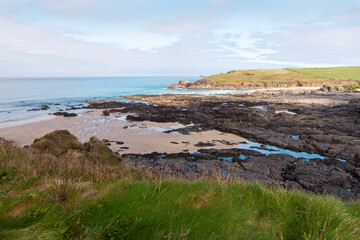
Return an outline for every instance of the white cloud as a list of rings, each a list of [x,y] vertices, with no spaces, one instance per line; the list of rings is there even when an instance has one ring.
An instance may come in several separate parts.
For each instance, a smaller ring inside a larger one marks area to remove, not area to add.
[[[185,75],[210,74],[235,68],[247,60],[246,51],[234,54],[233,49],[224,47],[212,41],[216,36],[198,31],[186,34],[177,42],[172,45],[159,47],[144,51],[133,49],[125,49],[108,45],[91,43],[62,36],[59,32],[47,27],[27,24],[12,19],[0,18],[0,32],[5,32],[4,37],[0,38],[0,76],[87,76],[154,75]]]
[[[247,60],[247,62],[257,63],[264,64],[269,64],[285,66],[290,67],[300,67],[304,68],[325,67],[333,67],[340,66],[336,64],[324,63],[321,64],[317,63],[310,63],[298,62],[286,61],[268,60],[260,58],[259,59],[255,59]]]
[[[66,76],[73,75],[77,76],[122,75],[177,75],[210,74],[235,69],[251,67],[259,63],[268,63],[275,64],[279,63],[263,58],[274,53],[273,49],[265,48],[255,48],[248,44],[241,44],[241,34],[225,34],[217,35],[200,31],[192,31],[182,36],[174,45],[158,47],[145,51],[133,49],[127,49],[101,44],[97,44],[62,36],[60,32],[47,27],[27,24],[12,19],[0,18],[0,32],[7,32],[0,40],[0,71],[1,75],[26,76]]]
[[[124,72],[129,74],[142,67],[150,57],[148,52],[137,50],[126,50],[118,48],[114,48],[104,45],[90,43],[62,36],[50,28],[37,26],[26,24],[8,19],[0,18],[0,31],[5,33],[0,40],[0,65],[3,69],[2,74],[9,73],[9,70],[16,69],[18,74],[29,75],[57,75],[60,68],[65,75],[75,74],[90,75],[94,74],[98,75],[102,73],[108,75]]]
[[[212,11],[202,10],[200,14],[174,16],[174,20],[152,24],[137,16],[120,23],[109,21],[109,15],[99,10],[99,15],[103,22],[98,22],[93,13],[98,11],[96,6],[101,0],[74,0],[55,1],[33,0],[44,7],[58,11],[46,10],[49,15],[44,15],[40,25],[25,23],[12,18],[0,17],[0,31],[2,35],[0,39],[0,75],[45,76],[65,76],[74,75],[78,76],[121,75],[176,75],[210,74],[235,69],[267,67],[272,66],[280,67],[293,66],[303,67],[316,66],[353,65],[360,63],[360,25],[355,11],[350,17],[340,12],[306,25],[268,30],[273,34],[260,33],[252,37],[249,29],[235,25],[227,25],[223,20],[228,15],[223,12],[217,16],[219,6],[212,6]],[[74,23],[74,27],[66,24],[60,27],[56,24],[58,19]],[[211,0],[213,4],[227,3],[220,0]],[[60,14],[69,12],[76,13],[70,17]],[[51,20],[55,20],[53,27],[49,27]],[[52,18],[51,14],[55,14],[59,18]],[[102,0],[110,3],[115,0]],[[80,18],[77,13],[83,14]],[[50,19],[49,23],[43,20]],[[10,0],[0,0],[2,2]]]
[[[329,14],[315,22],[308,23],[302,26],[282,28],[271,34],[261,34],[256,37],[260,40],[255,44],[255,48],[263,48],[274,49],[274,53],[267,54],[250,61],[264,64],[268,63],[289,65],[301,67],[319,67],[332,66],[359,65],[360,61],[360,16],[358,11],[348,10]]]
[[[343,22],[360,20],[360,8],[354,8],[344,11],[339,11],[331,13],[326,16],[325,17],[326,20],[338,22]]]
[[[147,29],[154,32],[164,33],[168,34],[177,33],[183,33],[191,31],[196,31],[201,29],[201,26],[195,18],[195,17],[187,15],[182,15],[184,16],[181,16],[175,20],[166,22],[153,24],[148,26]]]
[[[360,25],[353,26],[331,25],[327,26],[294,28],[287,28],[275,34],[268,36],[271,40],[280,44],[280,47],[274,48],[279,52],[270,57],[280,60],[288,59],[289,60],[314,63],[322,63],[326,62],[341,65],[358,65],[360,61]]]
[[[108,76],[121,75],[171,75],[171,72],[176,70],[179,73],[180,68],[186,69],[179,54],[171,55],[175,48],[171,47],[160,48],[155,51],[144,51],[133,49],[128,50],[99,44],[95,44],[62,36],[50,28],[37,26],[26,24],[9,19],[0,18],[0,32],[6,33],[0,40],[0,75],[5,76],[98,76],[104,75]],[[173,61],[167,61],[172,58],[176,59]],[[190,65],[190,69],[194,70]],[[191,62],[197,61],[196,59]]]

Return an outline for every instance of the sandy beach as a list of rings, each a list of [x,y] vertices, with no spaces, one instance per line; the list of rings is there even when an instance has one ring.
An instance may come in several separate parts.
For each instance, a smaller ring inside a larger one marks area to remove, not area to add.
[[[160,152],[175,153],[185,151],[195,151],[203,147],[193,146],[200,142],[208,142],[217,144],[211,148],[229,148],[233,147],[229,143],[237,144],[244,141],[244,139],[233,134],[225,134],[214,130],[197,133],[194,132],[189,135],[180,134],[175,132],[169,133],[163,133],[163,131],[184,127],[184,125],[177,123],[159,123],[147,121],[139,122],[133,122],[125,120],[127,115],[109,116],[105,117],[100,110],[83,111],[76,117],[65,118],[61,116],[57,116],[51,119],[28,123],[16,126],[0,128],[0,137],[14,141],[22,146],[31,144],[35,139],[55,130],[67,129],[82,142],[88,141],[90,137],[95,136],[102,140],[105,139],[109,141],[110,147],[113,151],[117,151],[121,154],[126,153],[142,153]],[[226,144],[220,143],[223,141],[230,142]],[[116,144],[121,141],[125,144]]]

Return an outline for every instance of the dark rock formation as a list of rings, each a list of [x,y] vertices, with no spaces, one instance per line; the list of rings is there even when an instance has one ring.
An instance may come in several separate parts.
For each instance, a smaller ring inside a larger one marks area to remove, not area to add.
[[[316,159],[309,161],[282,154],[272,154],[268,156],[252,150],[236,149],[204,149],[194,154],[186,153],[170,154],[158,153],[154,153],[142,155],[138,154],[126,154],[122,155],[124,163],[133,165],[138,168],[159,172],[167,176],[172,176],[196,178],[206,175],[213,176],[223,175],[225,177],[228,175],[235,178],[239,178],[251,181],[256,181],[268,186],[273,186],[291,189],[300,189],[317,193],[325,193],[335,195],[347,200],[360,197],[360,176],[359,178],[360,169],[354,167],[347,163],[329,159],[322,160]]]
[[[56,112],[51,115],[53,115],[57,116],[70,117],[74,117],[79,116],[75,113],[61,112]]]
[[[47,134],[41,138],[37,139],[36,138],[31,146],[32,148],[37,149],[41,152],[48,153],[54,155],[59,155],[64,153],[70,150],[80,150],[82,146],[82,144],[78,141],[76,137],[72,135],[69,131],[65,130],[58,130],[51,133]]]
[[[96,137],[92,137],[89,142],[84,144],[80,143],[76,137],[71,134],[68,130],[57,130],[42,137],[34,140],[34,143],[30,147],[33,149],[35,149],[41,153],[45,153],[57,156],[63,155],[69,157],[74,156],[81,157],[92,160],[97,161],[117,161],[121,160],[120,156],[116,153],[112,152],[109,148]]]
[[[197,147],[204,147],[215,146],[216,144],[215,143],[207,142],[199,142],[194,145]]]
[[[192,128],[203,130],[213,129],[242,136],[250,140],[300,152],[317,153],[321,155],[336,158],[344,159],[360,166],[360,137],[360,114],[360,103],[352,102],[331,107],[320,105],[313,105],[300,107],[294,104],[280,103],[276,104],[265,102],[253,102],[256,95],[249,96],[247,102],[243,96],[235,97],[230,101],[213,97],[191,97],[177,95],[179,96],[171,96],[171,102],[168,96],[153,96],[157,99],[157,106],[140,103],[105,103],[89,106],[96,108],[111,108],[106,112],[113,113],[136,113],[136,116],[128,115],[127,119],[134,121],[177,122],[187,125],[193,123]],[[287,109],[297,114],[279,113],[274,111]],[[259,99],[267,99],[267,94],[259,96]],[[166,102],[169,106],[161,105],[160,101]],[[187,107],[188,111],[182,111],[183,107]],[[265,109],[254,108],[261,106]],[[176,104],[182,104],[181,108]]]
[[[44,110],[48,110],[50,107],[46,105],[43,105],[39,107],[41,108],[39,109]]]
[[[337,86],[332,86],[324,85],[318,90],[321,92],[329,93],[332,92],[349,92],[352,90],[350,89],[345,87]]]
[[[243,90],[263,88],[273,88],[296,87],[320,87],[327,83],[328,80],[324,79],[324,82],[299,82],[295,81],[283,82],[252,82],[246,81],[228,82],[224,82],[216,81],[208,77],[204,77],[204,78],[194,82],[181,81],[177,84],[173,84],[167,88],[172,89],[212,89],[235,90]],[[350,80],[333,80],[333,84],[338,84],[342,85],[349,84],[358,83],[358,81]]]
[[[46,105],[41,105],[40,107],[27,110],[28,111],[44,111],[49,109],[50,107]]]

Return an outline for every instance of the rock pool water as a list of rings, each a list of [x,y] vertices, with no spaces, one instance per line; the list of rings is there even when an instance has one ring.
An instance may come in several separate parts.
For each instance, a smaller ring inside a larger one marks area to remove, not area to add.
[[[274,146],[264,145],[259,143],[246,140],[245,143],[240,144],[236,146],[237,148],[253,150],[257,151],[268,156],[268,155],[273,154],[285,154],[293,156],[297,158],[304,158],[304,160],[309,160],[318,158],[319,159],[323,159],[327,158],[318,154],[312,154],[304,152],[297,152],[285,149],[282,149]]]
[[[268,111],[268,109],[263,106],[253,106],[255,107],[250,107],[252,108],[259,109],[264,111]]]
[[[286,110],[282,110],[278,111],[275,111],[276,114],[283,113],[291,114],[292,115],[296,114],[297,113]]]

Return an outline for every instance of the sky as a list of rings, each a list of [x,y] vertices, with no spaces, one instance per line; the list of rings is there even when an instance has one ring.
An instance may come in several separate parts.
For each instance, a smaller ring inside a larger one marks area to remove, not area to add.
[[[209,75],[233,70],[267,68],[355,66],[360,65],[360,0],[127,0],[0,0],[0,77],[54,77],[77,76],[190,76]]]

